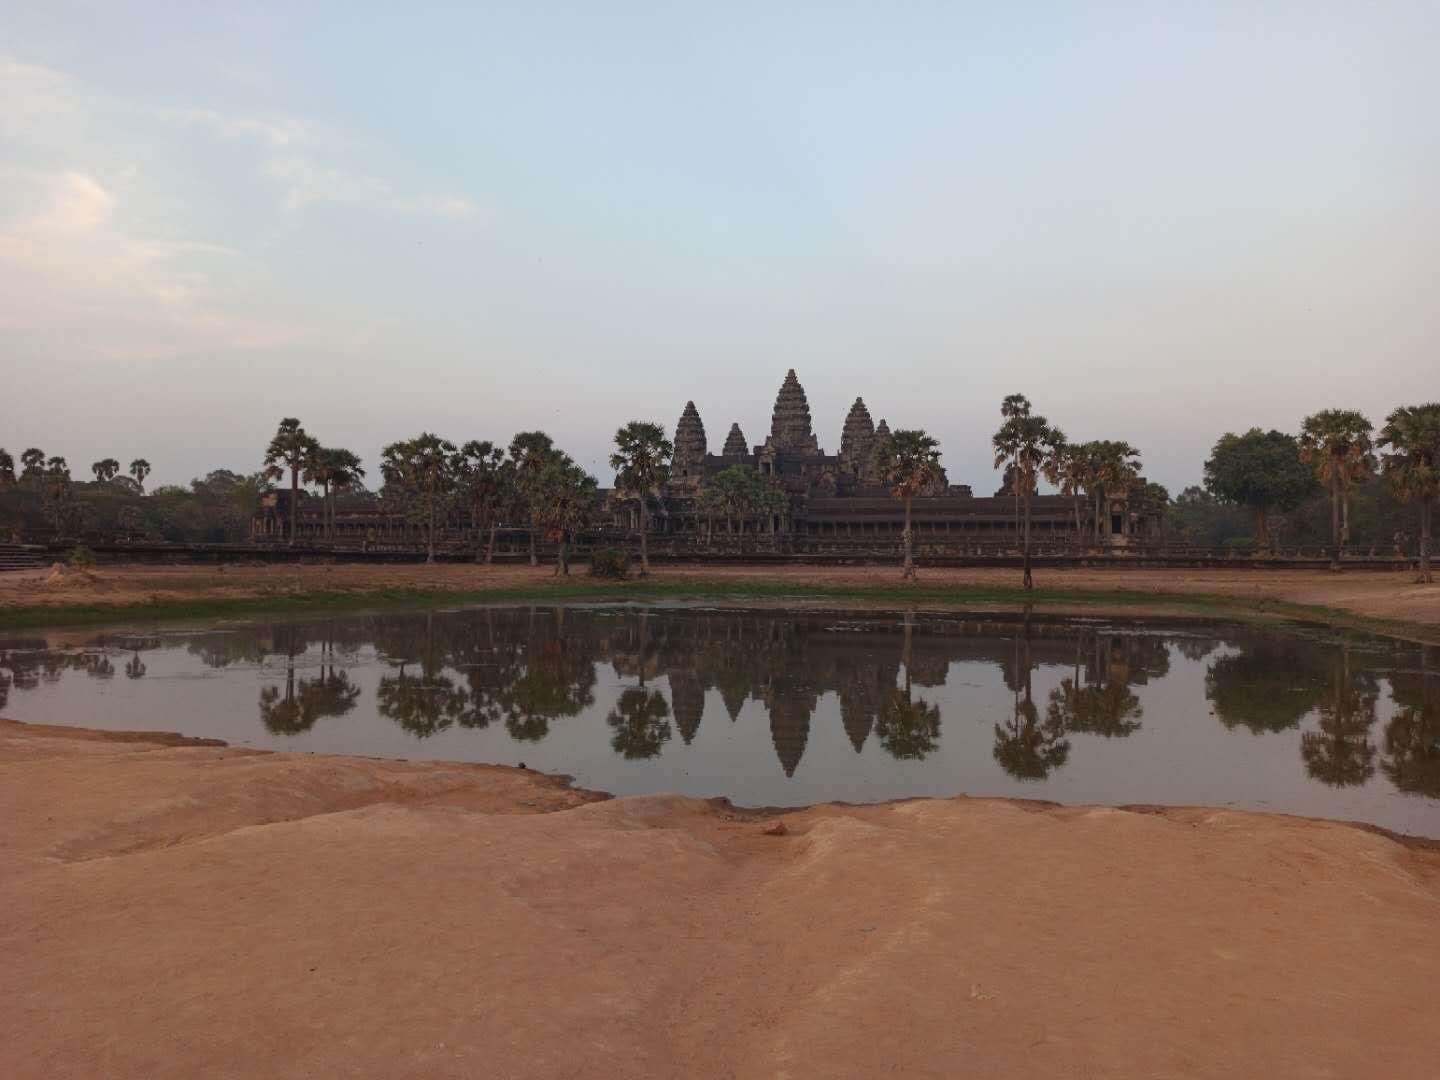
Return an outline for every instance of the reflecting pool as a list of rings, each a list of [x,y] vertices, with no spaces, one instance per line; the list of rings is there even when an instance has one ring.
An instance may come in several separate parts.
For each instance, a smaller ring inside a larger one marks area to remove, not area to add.
[[[0,638],[0,715],[23,721],[127,730],[165,730],[269,749],[518,764],[573,776],[580,786],[622,794],[673,791],[748,805],[786,806],[833,800],[864,802],[925,795],[1017,795],[1070,803],[1214,805],[1366,821],[1404,832],[1440,837],[1440,648],[1332,631],[1138,620],[1031,618],[932,613],[741,610],[690,607],[532,606],[377,614],[193,628],[39,632]]]

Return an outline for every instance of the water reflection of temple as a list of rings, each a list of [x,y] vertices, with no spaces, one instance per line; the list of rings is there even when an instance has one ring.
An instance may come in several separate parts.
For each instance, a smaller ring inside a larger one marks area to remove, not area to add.
[[[581,716],[597,704],[598,670],[608,665],[625,696],[605,707],[615,753],[636,761],[696,742],[711,698],[732,724],[745,713],[767,722],[778,767],[790,777],[802,767],[822,699],[833,694],[845,738],[856,753],[877,751],[902,760],[922,760],[939,745],[946,722],[934,699],[958,663],[995,667],[1011,701],[996,715],[969,718],[993,728],[993,760],[1014,778],[1040,780],[1066,765],[1074,738],[1124,739],[1145,722],[1138,689],[1168,673],[1172,652],[1205,666],[1205,695],[1220,724],[1255,738],[1302,727],[1299,750],[1308,775],[1331,786],[1361,785],[1380,773],[1401,791],[1440,798],[1440,658],[1433,647],[1389,642],[1390,656],[1277,632],[1249,631],[1232,641],[1057,620],[713,610],[494,608],[453,612],[407,613],[230,628],[166,638],[133,634],[99,634],[80,648],[50,649],[39,635],[0,640],[0,709],[22,694],[73,674],[94,680],[149,679],[148,653],[178,643],[208,667],[252,666],[262,673],[257,717],[274,735],[295,735],[353,712],[363,696],[349,669],[374,657],[383,667],[372,698],[376,711],[419,739],[448,729],[500,727],[517,742],[544,740],[558,721]],[[1376,732],[1381,671],[1393,706],[1383,730]],[[1038,692],[1034,675],[1043,668],[1051,672]]]

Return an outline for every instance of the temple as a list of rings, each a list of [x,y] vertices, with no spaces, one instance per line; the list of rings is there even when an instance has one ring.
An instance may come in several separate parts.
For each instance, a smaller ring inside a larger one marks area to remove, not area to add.
[[[865,402],[857,396],[841,422],[839,453],[828,454],[819,443],[806,393],[793,368],[787,373],[776,396],[764,442],[750,445],[738,423],[730,423],[719,453],[711,453],[704,421],[694,401],[686,402],[675,428],[670,478],[652,497],[648,520],[652,553],[681,557],[776,555],[878,558],[894,557],[904,529],[904,507],[883,482],[882,466],[892,431],[885,418],[875,422]],[[960,557],[1011,553],[1021,541],[1022,510],[1009,472],[994,496],[975,496],[968,485],[951,483],[943,472],[931,488],[912,500],[912,529],[917,556]],[[1162,542],[1162,511],[1145,498],[1146,483],[1142,477],[1127,491],[1105,493],[1103,512],[1095,515],[1089,496],[1036,495],[1031,498],[1031,539],[1037,554],[1072,554],[1087,548],[1111,550]],[[411,551],[420,541],[419,525],[380,496],[351,497],[338,504],[328,527],[320,500],[301,491],[296,538],[338,547],[361,546],[370,550]],[[577,545],[624,544],[633,541],[642,519],[635,498],[602,488],[592,520]],[[261,543],[287,540],[290,529],[289,490],[264,494],[250,524],[251,539]],[[478,533],[464,505],[451,509],[441,527],[441,546],[450,550],[476,544]],[[525,521],[504,522],[497,551],[506,558],[529,546]]]
[[[857,397],[842,421],[839,453],[830,455],[818,445],[806,392],[793,368],[787,373],[775,399],[769,433],[762,444],[749,445],[738,423],[731,424],[719,454],[710,453],[703,419],[693,401],[687,402],[676,425],[671,478],[659,493],[649,521],[653,533],[723,546],[727,537],[766,535],[782,548],[841,550],[879,540],[898,542],[904,526],[904,507],[885,485],[879,465],[891,430],[885,418],[876,423],[864,401]],[[1020,506],[1010,475],[993,497],[976,497],[969,485],[951,483],[943,473],[937,483],[912,501],[912,523],[917,549],[954,550],[977,545],[1018,543],[1021,526]],[[1127,492],[1107,493],[1105,511],[1097,524],[1088,499],[1057,495],[1031,497],[1032,542],[1094,543],[1111,548],[1160,537],[1160,514]],[[707,497],[724,471],[737,468],[753,474],[770,494],[763,509],[736,512],[720,498]],[[633,501],[607,491],[604,510],[611,526],[628,530],[638,529],[639,515]],[[1143,492],[1143,477],[1134,487]]]

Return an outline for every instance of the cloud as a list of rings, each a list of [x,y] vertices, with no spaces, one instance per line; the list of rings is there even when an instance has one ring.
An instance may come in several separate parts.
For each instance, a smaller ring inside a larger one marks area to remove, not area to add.
[[[312,141],[313,135],[310,127],[297,119],[285,117],[264,119],[231,116],[207,108],[163,109],[160,114],[186,128],[199,128],[224,139],[254,139],[274,147],[285,147]]]
[[[326,203],[376,210],[440,217],[458,221],[471,220],[480,216],[479,208],[470,200],[461,196],[433,194],[405,195],[396,192],[392,185],[383,179],[326,166],[304,156],[275,157],[266,163],[265,172],[268,177],[282,184],[285,190],[283,204],[288,211],[299,211],[310,205]]]
[[[78,234],[93,231],[110,217],[115,205],[115,197],[91,177],[82,173],[70,171],[47,178],[43,186],[45,206],[24,224],[25,230],[42,233]]]

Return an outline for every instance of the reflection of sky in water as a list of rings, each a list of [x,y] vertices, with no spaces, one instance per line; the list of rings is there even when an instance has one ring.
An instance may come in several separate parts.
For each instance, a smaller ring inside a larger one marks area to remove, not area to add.
[[[1152,803],[1236,806],[1369,822],[1440,837],[1440,650],[1387,639],[1298,631],[1101,620],[966,618],[954,615],[787,613],[673,608],[488,608],[245,625],[195,631],[62,633],[0,640],[0,709],[12,719],[130,730],[170,730],[269,749],[516,764],[573,775],[581,785],[622,794],[673,791],[755,805],[794,805],[827,800],[871,801],[918,795],[1020,795],[1073,803]]]

